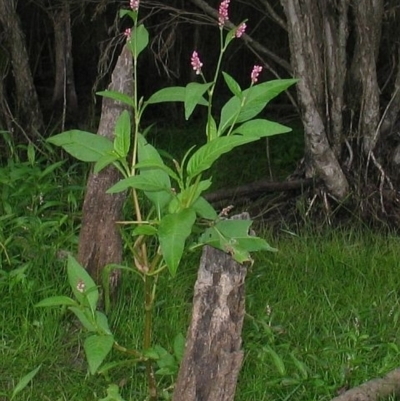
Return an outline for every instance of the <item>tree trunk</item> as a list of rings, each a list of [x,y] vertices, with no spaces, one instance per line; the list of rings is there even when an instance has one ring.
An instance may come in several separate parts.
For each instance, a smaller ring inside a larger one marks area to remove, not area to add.
[[[11,56],[11,61],[15,85],[15,105],[17,125],[13,127],[17,129],[18,133],[22,127],[23,133],[27,135],[29,140],[35,138],[41,131],[43,127],[43,120],[36,90],[34,84],[29,63],[29,57],[26,47],[24,35],[21,28],[20,20],[16,12],[16,6],[14,0],[0,0],[0,22],[4,27],[7,48]]]
[[[72,49],[72,44],[71,27],[69,3],[67,1],[57,7],[60,7],[53,13],[52,17],[54,25],[55,49],[55,59],[56,63],[55,80],[52,103],[54,108],[58,115],[62,115],[62,130],[64,130],[65,122],[73,124],[76,122],[78,108],[73,66]]]
[[[380,119],[380,89],[378,85],[377,66],[376,67],[381,36],[381,32],[383,11],[383,0],[364,0],[363,2],[355,1],[352,2],[353,10],[355,18],[356,42],[351,68],[351,73],[350,84],[352,88],[358,88],[359,90],[353,92],[352,101],[349,105],[352,109],[359,112],[359,133],[362,137],[363,147],[364,152],[367,156],[373,150],[377,142],[379,133],[378,126]]]
[[[97,174],[91,173],[89,177],[83,207],[82,227],[80,232],[79,241],[78,258],[80,262],[89,272],[96,282],[100,284],[102,270],[105,265],[113,263],[122,263],[122,242],[120,233],[116,224],[116,220],[121,220],[122,207],[126,197],[125,193],[111,195],[105,192],[120,179],[120,175],[116,168],[109,166]],[[112,81],[107,90],[117,91],[132,96],[133,92],[133,78],[132,55],[125,45],[113,71]],[[102,111],[98,134],[113,139],[116,122],[123,110],[131,110],[125,105],[117,101],[107,98],[103,98]],[[118,278],[118,270],[115,271],[111,285],[115,288]]]
[[[306,154],[307,158],[308,176],[316,175],[322,179],[329,192],[338,199],[344,198],[348,193],[349,185],[336,156],[328,140],[326,124],[327,102],[325,80],[325,64],[324,43],[321,36],[324,21],[322,11],[314,0],[281,0],[287,19],[292,66],[294,76],[299,79],[297,86],[298,96],[305,133]],[[341,121],[338,117],[342,103],[343,82],[336,80],[329,85],[334,87],[338,86],[337,93],[331,93],[331,102],[335,105],[333,118],[334,122],[333,134],[336,136],[341,134]],[[325,29],[328,49],[327,59],[337,60],[338,68],[344,65],[343,54],[336,59],[334,55],[335,48],[329,48],[341,40],[333,36],[335,32],[342,34],[337,27],[333,25],[333,20],[326,21]],[[335,74],[342,80],[343,71],[335,70]]]
[[[239,264],[233,260],[231,256],[214,248],[206,246],[203,251],[194,292],[192,319],[187,336],[185,354],[179,372],[172,401],[233,401],[235,394],[237,381],[243,358],[241,334],[245,309],[245,292],[244,283],[248,267]],[[233,218],[248,219],[249,215],[244,213]]]

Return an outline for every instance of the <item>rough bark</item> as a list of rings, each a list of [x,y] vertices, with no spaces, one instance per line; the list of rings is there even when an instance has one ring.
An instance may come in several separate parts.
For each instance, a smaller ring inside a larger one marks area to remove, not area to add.
[[[344,139],[343,130],[344,90],[347,67],[346,68],[347,56],[348,22],[348,11],[350,0],[340,0],[336,2],[321,2],[324,38],[324,56],[326,72],[326,81],[327,93],[326,97],[327,109],[327,132],[329,140],[336,158],[340,157],[341,147]]]
[[[314,0],[281,0],[287,19],[292,66],[294,71],[294,76],[299,79],[297,87],[299,101],[305,133],[306,152],[308,156],[308,163],[311,168],[308,172],[308,176],[316,175],[322,179],[329,193],[339,199],[343,198],[347,195],[349,188],[347,180],[331,147],[327,137],[325,113],[325,91],[324,48],[321,40],[322,24],[321,11]]]
[[[53,16],[55,43],[55,59],[56,63],[55,80],[52,102],[55,110],[62,115],[63,126],[62,130],[64,130],[65,119],[68,122],[75,122],[78,108],[73,66],[71,25],[69,3],[65,2],[60,4],[58,9],[54,12]]]
[[[18,124],[15,128],[21,127],[28,136],[31,141],[39,132],[40,134],[43,127],[43,119],[29,63],[29,58],[25,42],[25,38],[21,27],[21,23],[16,11],[16,6],[14,0],[0,0],[0,22],[5,30],[6,43],[7,49],[11,57],[12,68],[15,84],[15,107],[16,113],[15,117]]]
[[[366,0],[362,2],[356,0],[352,2],[355,19],[356,43],[351,70],[352,74],[352,87],[360,87],[360,92],[354,92],[354,100],[359,106],[359,133],[363,139],[363,148],[365,155],[373,150],[378,139],[378,126],[380,119],[380,91],[378,83],[376,61],[377,63],[378,53],[380,43],[383,11],[383,0]],[[360,99],[361,94],[361,104],[359,104]]]
[[[387,399],[393,395],[400,396],[400,369],[395,369],[387,374],[386,377],[374,379],[365,383],[346,392],[337,397],[334,398],[330,401],[377,401]]]
[[[241,334],[245,309],[245,295],[244,282],[247,271],[247,267],[234,261],[231,256],[213,248],[206,246],[203,251],[194,293],[192,320],[187,334],[185,354],[179,372],[172,401],[230,401],[234,399],[238,375],[243,361]],[[234,217],[245,219],[249,218],[247,212]]]
[[[80,262],[98,283],[101,279],[101,273],[104,266],[111,263],[120,263],[122,259],[122,242],[120,233],[115,222],[121,219],[122,208],[126,195],[122,193],[112,195],[105,192],[120,179],[119,173],[114,167],[109,166],[97,174],[91,173],[89,177],[83,207],[82,227],[80,233],[79,239],[78,258]],[[133,90],[133,80],[132,57],[129,50],[125,45],[112,74],[112,82],[107,89],[117,91],[132,96]],[[102,111],[98,134],[113,139],[116,122],[123,110],[129,110],[127,106],[115,100],[103,98]],[[117,281],[116,275],[113,281]]]

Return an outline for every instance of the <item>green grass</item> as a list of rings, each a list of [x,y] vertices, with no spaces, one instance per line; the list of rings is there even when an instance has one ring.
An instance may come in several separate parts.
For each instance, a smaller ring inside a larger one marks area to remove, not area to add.
[[[399,342],[399,250],[397,237],[350,230],[336,233],[328,232],[318,238],[304,233],[298,236],[282,235],[273,241],[280,248],[277,254],[258,255],[256,263],[248,274],[246,286],[247,298],[247,314],[243,333],[245,360],[238,385],[237,400],[330,400],[342,386],[354,386],[378,375],[382,375],[397,366]],[[41,363],[42,368],[32,382],[20,395],[20,400],[93,400],[104,397],[107,380],[101,376],[88,376],[81,344],[84,334],[69,314],[59,309],[35,309],[33,305],[46,296],[68,292],[63,262],[44,258],[40,264],[26,272],[25,281],[14,282],[11,276],[1,281],[1,290],[3,295],[0,322],[1,390],[8,394],[19,378]],[[190,316],[192,288],[196,277],[198,255],[193,255],[182,267],[176,280],[165,276],[160,280],[155,327],[155,341],[171,350],[173,337],[180,331],[185,332]],[[142,289],[140,281],[133,275],[127,275],[111,318],[118,342],[131,347],[141,346],[141,323]],[[111,373],[109,379],[116,383],[124,384],[122,392],[126,399],[136,400],[145,399],[144,371],[139,367],[120,369]]]
[[[369,231],[364,228],[316,231],[310,229],[295,233],[282,231],[272,237],[267,230],[263,234],[271,244],[280,250],[275,254],[259,254],[253,267],[249,270],[246,285],[246,315],[243,336],[245,358],[239,381],[236,400],[240,401],[331,400],[342,387],[352,387],[377,376],[383,375],[398,365],[399,340],[400,255],[399,238],[395,235]],[[76,250],[82,194],[82,178],[86,174],[79,165],[61,166],[50,172],[44,162],[32,165],[26,162],[10,163],[1,169],[0,280],[0,401],[8,400],[17,381],[40,364],[40,370],[29,385],[17,396],[16,400],[86,401],[104,399],[108,383],[117,383],[125,400],[144,400],[146,396],[145,374],[142,366],[129,366],[111,371],[108,376],[89,376],[82,345],[86,334],[70,313],[62,308],[34,308],[35,303],[49,296],[70,293],[66,277],[65,260],[58,258],[59,250]],[[196,279],[199,256],[198,252],[185,258],[176,278],[163,275],[159,280],[154,329],[155,342],[172,351],[173,339],[178,332],[185,333],[190,320],[193,285]],[[109,318],[118,343],[131,348],[142,347],[143,287],[137,275],[126,273],[118,298]],[[223,171],[227,175],[240,174],[240,163],[231,162],[234,172]],[[164,389],[172,384],[173,378],[162,378],[159,386]],[[240,158],[251,158],[253,154],[242,151]],[[277,150],[286,148],[281,142]],[[112,358],[121,358],[114,353]]]

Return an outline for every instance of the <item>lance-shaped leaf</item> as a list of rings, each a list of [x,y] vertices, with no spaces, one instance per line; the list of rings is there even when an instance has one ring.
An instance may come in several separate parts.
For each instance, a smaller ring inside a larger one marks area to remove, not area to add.
[[[248,136],[248,137],[236,135],[225,137],[219,137],[201,147],[192,155],[187,164],[187,174],[192,179],[202,172],[210,168],[211,166],[221,155],[230,151],[235,147],[258,140],[257,137]]]
[[[153,176],[147,177],[143,177],[141,173],[141,175],[132,176],[121,180],[106,191],[111,194],[120,192],[124,191],[129,188],[133,188],[145,191],[154,192],[161,191],[165,191],[166,193],[170,192],[170,188],[168,186],[164,186],[157,178]]]
[[[128,111],[124,110],[119,117],[116,123],[115,130],[114,149],[117,154],[122,157],[126,157],[130,149],[131,137],[131,125],[130,116]]]
[[[103,156],[110,153],[113,149],[113,143],[108,139],[102,136],[87,132],[78,130],[72,130],[58,134],[47,139],[47,141],[57,146],[60,146],[71,155],[79,160],[86,162],[96,162]]]
[[[93,376],[97,371],[97,370],[107,356],[111,350],[114,342],[114,339],[112,335],[93,335],[85,339],[84,348],[86,355],[89,367],[90,372]]]
[[[290,86],[298,81],[294,79],[288,79],[284,80],[275,80],[256,85],[249,88],[242,92],[242,99],[245,99],[242,105],[242,100],[235,96],[230,99],[222,108],[219,129],[219,135],[222,135],[225,130],[234,123],[238,123],[246,121],[258,115],[270,101],[284,91]]]
[[[131,96],[116,91],[106,90],[102,91],[96,92],[96,94],[103,97],[112,99],[128,105],[132,107],[134,107],[134,102]]]
[[[144,104],[154,104],[166,102],[185,102],[186,94],[186,87],[168,87],[160,90],[154,93]],[[201,97],[198,101],[199,105],[207,106],[208,104],[205,99]]]
[[[159,168],[144,168],[140,170],[140,177],[141,177],[150,181],[159,183],[160,187],[168,189],[166,191],[162,190],[150,192],[150,191],[145,192],[145,194],[150,200],[156,208],[159,217],[161,216],[161,212],[163,209],[169,202],[171,198],[171,185],[170,178],[167,172]],[[139,163],[149,163],[153,162],[160,165],[164,164],[162,159],[157,150],[150,144],[146,141],[143,135],[139,135],[138,140],[138,159]]]
[[[232,94],[240,99],[242,98],[242,90],[240,86],[234,78],[228,74],[224,72],[222,72],[225,82],[232,93]]]
[[[133,56],[137,59],[139,55],[147,46],[149,42],[149,34],[147,30],[143,24],[137,26],[132,29],[131,36],[130,40],[127,41],[127,44],[129,47]]]
[[[17,384],[14,389],[10,400],[14,400],[15,396],[17,395],[28,385],[38,372],[41,367],[41,365],[39,365],[39,366],[31,371],[23,377],[21,378]]]
[[[203,94],[211,87],[212,83],[203,83],[203,84],[195,82],[191,82],[186,86],[185,95],[184,105],[185,109],[185,119],[188,120],[194,110],[196,106],[200,102],[203,97]]]
[[[40,307],[63,306],[78,306],[78,303],[74,300],[69,297],[65,296],[55,296],[44,299],[35,305],[35,307]]]
[[[190,186],[181,191],[179,194],[172,199],[168,206],[168,211],[171,213],[176,213],[183,209],[191,207],[196,201],[200,197],[201,193],[208,189],[212,184],[211,180],[207,179],[209,180],[204,180]]]
[[[76,298],[81,305],[86,305],[86,300],[92,311],[96,309],[97,302],[99,297],[99,293],[96,284],[87,272],[76,260],[72,255],[68,255],[68,260],[67,271],[68,275],[69,283]]]
[[[292,129],[278,123],[263,119],[255,119],[253,120],[247,121],[242,124],[236,128],[233,133],[236,134],[240,134],[246,136],[257,136],[258,138],[271,136],[292,131]]]
[[[213,206],[204,198],[200,196],[194,203],[193,206],[192,206],[198,216],[209,220],[216,220],[218,216],[218,215]]]
[[[166,215],[161,220],[158,231],[158,236],[163,257],[167,265],[172,276],[176,275],[177,268],[181,259],[187,237],[189,236],[196,219],[196,214],[194,210],[190,209],[185,209],[180,212]]]

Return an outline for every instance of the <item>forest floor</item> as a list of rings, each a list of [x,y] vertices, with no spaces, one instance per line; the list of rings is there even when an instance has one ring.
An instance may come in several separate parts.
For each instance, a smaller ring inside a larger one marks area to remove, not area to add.
[[[305,217],[299,225],[286,223],[283,218],[273,229],[261,220],[256,224],[257,234],[263,236],[279,252],[257,254],[246,280],[246,314],[243,333],[244,364],[240,375],[236,399],[240,401],[329,400],[343,391],[375,377],[381,376],[397,367],[400,344],[400,274],[400,251],[398,235],[389,231],[375,231],[361,224],[340,227],[307,225]],[[9,160],[7,166],[1,168],[0,279],[0,401],[9,400],[18,380],[40,365],[38,373],[17,396],[16,400],[87,401],[105,399],[108,383],[117,383],[124,399],[134,401],[146,399],[145,372],[140,365],[121,367],[103,375],[89,376],[82,345],[86,334],[67,310],[61,307],[49,308],[34,308],[39,301],[53,295],[70,295],[64,259],[60,258],[60,250],[76,251],[86,170],[79,164],[44,164]],[[154,331],[156,342],[171,351],[176,334],[185,334],[190,319],[192,296],[200,254],[194,253],[185,258],[175,278],[164,275],[159,279]],[[293,170],[292,160],[299,146],[290,150],[291,140],[267,144],[263,147],[243,149],[240,154],[229,155],[216,166],[213,176],[219,186],[247,182],[270,173],[265,151],[268,144],[274,171],[279,171],[278,179]],[[141,347],[143,291],[141,280],[134,273],[124,273],[123,282],[109,318],[118,343],[131,348]],[[157,379],[161,389],[169,389],[175,378],[161,375]],[[166,132],[163,142],[170,140]]]

